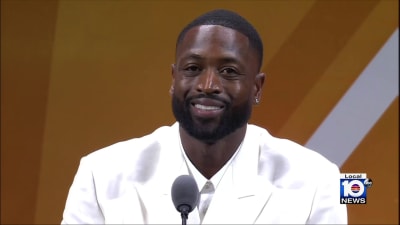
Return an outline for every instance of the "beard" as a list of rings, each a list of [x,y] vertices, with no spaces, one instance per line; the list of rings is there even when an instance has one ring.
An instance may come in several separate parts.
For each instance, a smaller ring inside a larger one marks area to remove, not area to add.
[[[176,119],[180,124],[185,131],[191,136],[199,140],[210,144],[214,143],[219,140],[230,134],[247,123],[249,119],[252,112],[252,106],[251,101],[245,103],[236,107],[232,107],[228,102],[224,101],[225,105],[224,111],[219,120],[213,119],[198,119],[194,120],[190,111],[191,103],[190,103],[192,99],[202,97],[209,97],[215,99],[219,99],[212,96],[208,96],[202,95],[189,98],[183,101],[179,100],[174,94],[172,97],[172,107],[174,115]]]

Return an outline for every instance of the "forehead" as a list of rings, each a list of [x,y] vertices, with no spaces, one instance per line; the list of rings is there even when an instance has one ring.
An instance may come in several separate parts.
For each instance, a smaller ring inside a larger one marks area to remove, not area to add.
[[[206,54],[218,51],[218,52],[222,51],[226,53],[226,54],[247,55],[251,53],[255,54],[250,45],[249,41],[247,37],[241,33],[233,29],[218,25],[202,25],[194,27],[187,31],[187,32],[181,43],[178,44],[176,52],[178,56],[195,53],[195,54],[200,53]]]

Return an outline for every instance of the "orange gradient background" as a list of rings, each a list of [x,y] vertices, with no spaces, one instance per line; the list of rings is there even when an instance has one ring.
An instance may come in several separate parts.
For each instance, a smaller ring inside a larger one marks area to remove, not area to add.
[[[264,41],[265,56],[263,68],[267,77],[260,106],[255,107],[251,122],[267,128],[273,135],[290,139],[304,145],[314,132],[392,34],[398,27],[398,0],[343,0],[320,1],[310,0],[230,1],[194,1],[172,0],[168,1],[110,0],[1,0],[1,224],[56,224],[61,222],[63,209],[69,188],[81,157],[95,150],[119,141],[144,135],[163,125],[168,125],[174,122],[170,104],[169,87],[171,83],[171,65],[174,61],[174,49],[176,37],[182,28],[195,17],[208,10],[222,8],[235,10],[251,21],[258,30]],[[368,193],[368,205],[348,205],[349,224],[398,224],[398,95],[341,167],[342,172],[365,172],[375,183]]]

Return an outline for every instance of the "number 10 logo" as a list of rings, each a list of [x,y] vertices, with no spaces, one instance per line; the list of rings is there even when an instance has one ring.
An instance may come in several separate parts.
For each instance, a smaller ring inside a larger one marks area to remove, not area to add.
[[[343,193],[342,197],[366,197],[365,188],[364,183],[360,180],[350,180],[346,179],[342,181]]]
[[[366,198],[367,196],[367,188],[371,187],[372,185],[372,180],[368,178],[367,179],[366,173],[344,173],[340,175],[340,203],[343,204],[366,204],[367,200]]]

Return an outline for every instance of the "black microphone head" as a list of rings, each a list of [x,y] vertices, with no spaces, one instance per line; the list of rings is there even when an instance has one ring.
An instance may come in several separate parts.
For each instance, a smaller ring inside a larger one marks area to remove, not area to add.
[[[188,175],[182,175],[178,177],[177,177],[173,183],[171,190],[172,200],[176,208],[179,212],[182,212],[182,207],[188,207],[188,212],[186,213],[190,213],[197,205],[199,198],[199,190],[195,181],[194,178]]]

